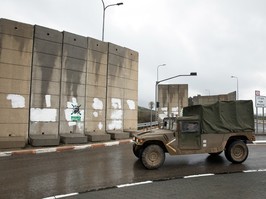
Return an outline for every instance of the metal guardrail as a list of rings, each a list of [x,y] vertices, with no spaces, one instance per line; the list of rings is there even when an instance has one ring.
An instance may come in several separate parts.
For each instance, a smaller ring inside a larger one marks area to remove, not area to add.
[[[155,122],[150,123],[152,122],[140,123],[138,123],[138,129],[141,128],[150,127],[152,125],[153,126],[157,126],[158,125],[158,121],[153,121]]]

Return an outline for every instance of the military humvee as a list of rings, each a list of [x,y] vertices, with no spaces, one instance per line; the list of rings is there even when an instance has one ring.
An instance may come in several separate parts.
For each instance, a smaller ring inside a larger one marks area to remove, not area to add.
[[[211,105],[196,105],[183,108],[183,116],[181,117],[175,118],[174,122],[170,125],[165,124],[168,128],[159,129],[148,132],[136,134],[133,138],[133,152],[137,158],[139,158],[144,166],[148,169],[155,169],[161,167],[165,160],[165,153],[172,155],[197,154],[207,153],[214,156],[218,155],[224,151],[225,156],[231,163],[242,163],[248,158],[248,149],[246,144],[249,142],[255,141],[254,130],[254,119],[253,104],[251,100],[240,100],[238,101],[221,101]]]

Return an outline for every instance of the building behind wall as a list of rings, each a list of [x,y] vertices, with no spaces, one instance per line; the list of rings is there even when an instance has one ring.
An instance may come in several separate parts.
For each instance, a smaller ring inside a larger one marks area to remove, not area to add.
[[[236,91],[226,94],[214,95],[202,96],[200,95],[192,97],[189,98],[189,105],[205,105],[212,104],[218,101],[227,101],[236,100]]]
[[[87,141],[87,135],[91,140],[100,141],[91,138],[91,135],[104,135],[104,139],[121,138],[112,134],[108,136],[107,132],[129,136],[124,130],[137,130],[137,116],[138,98],[137,94],[138,82],[138,53],[128,48],[67,32],[63,32],[36,25],[31,25],[0,18],[0,107],[1,111],[0,122],[0,148],[23,147],[31,138],[33,146],[41,146],[56,145],[65,140],[63,136],[68,136],[74,139],[76,134],[80,139],[72,142],[82,142]],[[74,113],[74,107],[78,107],[78,112]],[[77,119],[73,120],[73,113],[77,115]],[[35,138],[40,141],[35,143]]]
[[[169,125],[171,122],[171,118],[175,117],[182,116],[182,111],[183,107],[194,105],[199,105],[199,104],[203,105],[212,104],[218,101],[225,101],[236,100],[236,91],[226,94],[207,96],[200,96],[200,95],[188,98],[188,85],[186,84],[161,84],[163,85],[158,85],[158,100],[159,104],[158,113],[158,120],[161,126],[163,123],[161,122],[166,121]]]
[[[180,116],[182,112],[183,107],[189,106],[188,105],[188,84],[164,84],[162,85],[158,85],[158,102],[159,100],[158,116],[159,122],[162,122],[164,118],[175,117]]]

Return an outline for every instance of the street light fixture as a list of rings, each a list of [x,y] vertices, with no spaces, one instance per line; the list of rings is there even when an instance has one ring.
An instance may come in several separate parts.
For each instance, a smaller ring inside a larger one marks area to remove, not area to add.
[[[156,97],[155,95],[156,101],[156,110],[157,122],[158,120],[158,114],[159,102],[157,101],[158,97],[158,93],[157,88],[158,90],[158,85],[162,82],[170,80],[178,77],[185,76],[197,76],[197,72],[192,72],[189,74],[178,75],[168,78],[158,81],[157,79],[156,83],[155,88],[155,93]]]
[[[172,77],[161,80],[156,82],[157,85],[162,82],[176,78],[182,76],[197,76],[197,72],[192,72],[189,74],[181,75],[177,75]]]
[[[231,78],[235,78],[237,81],[237,94],[236,99],[239,100],[239,88],[238,81],[238,77],[234,76],[231,76]]]
[[[119,6],[124,4],[122,2],[114,4],[112,4],[105,6],[105,4],[103,0],[102,0],[103,8],[103,19],[102,34],[102,41],[104,41],[104,34],[105,20],[105,12],[108,7],[115,6]]]
[[[160,66],[165,66],[167,64],[160,64],[162,65],[158,65],[157,68],[157,80],[158,82],[159,75],[158,70]]]

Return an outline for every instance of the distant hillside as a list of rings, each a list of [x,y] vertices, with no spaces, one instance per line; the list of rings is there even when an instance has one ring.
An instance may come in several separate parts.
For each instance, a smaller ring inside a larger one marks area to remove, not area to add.
[[[151,112],[151,110],[143,107],[138,106],[138,123],[141,123],[150,122]],[[153,116],[152,121],[155,121],[155,111],[153,110],[152,112]]]

